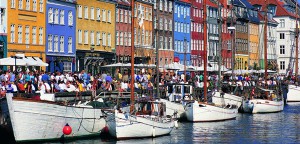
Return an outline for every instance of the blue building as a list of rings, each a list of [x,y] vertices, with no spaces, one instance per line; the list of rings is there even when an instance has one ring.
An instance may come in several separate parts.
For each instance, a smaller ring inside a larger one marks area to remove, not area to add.
[[[174,28],[173,32],[174,36],[174,61],[178,61],[182,64],[190,65],[191,63],[191,51],[190,47],[191,35],[191,26],[190,28],[191,22],[190,13],[191,5],[189,1],[187,0],[175,0],[174,3],[174,14],[173,18],[174,24]],[[185,58],[186,62],[185,64],[184,60]]]
[[[46,15],[46,60],[49,65],[47,68],[47,71],[52,72],[57,72],[55,71],[64,72],[62,71],[69,72],[73,72],[75,69],[75,58],[76,52],[75,48],[76,44],[76,0],[47,0],[46,9],[47,14]]]

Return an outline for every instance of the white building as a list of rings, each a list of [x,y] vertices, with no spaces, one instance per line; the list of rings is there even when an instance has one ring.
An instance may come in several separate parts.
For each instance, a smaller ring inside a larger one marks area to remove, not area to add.
[[[6,10],[7,6],[7,0],[0,0],[0,35],[6,35],[7,33],[7,17],[6,19],[7,15],[7,8]]]

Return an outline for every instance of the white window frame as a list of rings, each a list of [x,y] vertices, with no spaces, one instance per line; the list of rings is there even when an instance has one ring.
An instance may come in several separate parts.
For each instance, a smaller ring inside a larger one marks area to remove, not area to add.
[[[72,62],[63,62],[63,71],[66,72],[71,72],[72,70]]]
[[[53,23],[53,8],[49,8],[48,13],[48,23]]]
[[[172,50],[173,49],[172,46],[172,37],[169,37],[169,49]]]
[[[92,8],[91,6],[90,11],[90,19],[93,20],[95,19],[94,12],[95,11],[93,6]]]
[[[60,36],[60,43],[59,41],[60,45],[60,49],[59,47],[60,51],[61,52],[63,53],[64,51],[64,36]]]
[[[109,47],[113,46],[111,44],[111,34],[109,32],[107,35],[107,39],[108,41],[107,46]]]
[[[172,1],[169,1],[169,12],[172,12],[173,6],[173,5]]]
[[[127,18],[128,14],[127,15],[128,11],[126,9],[124,12],[124,23],[128,23],[128,16]]]
[[[50,33],[50,35],[48,35],[48,52],[52,52],[53,50],[53,37]]]
[[[97,21],[101,21],[101,15],[100,8],[96,8],[96,13]]]
[[[19,0],[18,3],[19,1],[18,5],[18,9],[22,10],[23,8],[23,0]]]
[[[72,45],[73,45],[72,37],[68,37],[68,53],[73,53]]]
[[[11,24],[10,29],[11,27],[10,32],[11,32],[10,37],[11,35],[10,41],[11,43],[15,43],[15,24]]]
[[[73,26],[73,13],[74,12],[70,11],[68,13],[68,24],[69,26]]]
[[[131,32],[128,32],[128,42],[129,40],[128,46],[131,46]]]
[[[30,32],[30,27],[29,26],[25,26],[25,44],[29,44],[30,42],[30,34],[29,36]]]
[[[102,21],[106,22],[106,10],[104,9],[102,9]]]
[[[15,8],[15,3],[16,5],[15,1],[16,0],[11,0],[11,8]]]
[[[84,44],[88,44],[88,36],[89,38],[88,34],[88,30],[85,30],[84,33]]]
[[[120,32],[120,45],[123,46],[124,45],[123,40],[124,40],[123,37],[123,32]]]
[[[81,44],[82,44],[82,30],[78,30],[78,43]]]
[[[96,37],[96,45],[99,46],[100,46],[100,40],[101,36],[100,38],[100,32],[98,30]]]
[[[63,25],[64,25],[65,18],[64,17],[64,10],[60,10],[60,17],[59,15],[60,19],[60,24]]]
[[[39,27],[39,45],[43,45],[43,36],[44,30],[43,32],[43,27]]]
[[[44,0],[40,0],[39,5],[39,12],[44,12]]]
[[[87,19],[90,17],[87,15],[89,15],[88,11],[88,7],[86,5],[84,8],[84,18]]]
[[[91,45],[95,45],[95,38],[94,31],[91,31],[90,33],[91,41]]]
[[[106,46],[106,33],[104,31],[102,34],[102,45],[105,46]]]
[[[78,14],[78,18],[82,18],[82,5],[78,5],[77,8]]]
[[[59,40],[58,39],[58,35],[54,35],[54,52],[58,52],[59,51],[58,48],[59,50],[58,46]]]
[[[36,29],[37,30],[35,26],[33,26],[32,29],[32,44],[36,44],[36,31],[37,33]]]
[[[124,19],[123,12],[125,10],[122,9],[120,9],[120,21],[121,23],[124,22],[123,17]]]
[[[33,7],[32,5],[32,11],[36,12],[37,10],[37,0],[33,0],[33,5],[32,3]]]
[[[30,0],[25,0],[25,10],[28,10],[29,12],[30,8]]]
[[[56,9],[54,11],[54,24],[59,24],[59,11],[60,10]]]
[[[106,18],[108,18],[107,21],[107,22],[111,23],[111,11],[109,9],[107,12],[108,17]],[[126,18],[126,17],[125,16],[125,18]]]
[[[22,30],[22,25],[18,25],[18,43],[20,43],[21,44],[23,40],[22,37],[22,32],[23,28]]]

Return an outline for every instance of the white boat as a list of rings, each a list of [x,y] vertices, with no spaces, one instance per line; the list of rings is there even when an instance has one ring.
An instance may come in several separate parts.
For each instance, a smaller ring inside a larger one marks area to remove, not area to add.
[[[81,107],[67,106],[53,102],[40,100],[34,100],[32,99],[15,97],[11,94],[7,94],[5,98],[1,99],[1,103],[2,113],[5,120],[13,132],[16,142],[25,141],[37,141],[46,140],[59,139],[63,136],[67,138],[85,137],[90,136],[100,135],[101,131],[105,126],[105,121],[102,115],[101,109],[97,109],[89,107]],[[63,127],[68,123],[71,127],[73,132],[69,135],[64,135],[63,132]]]
[[[243,99],[245,98],[242,97],[227,93],[220,94],[222,93],[219,93],[221,92],[215,91],[212,96],[212,103],[214,103],[214,104],[222,106],[223,105],[236,105],[239,109],[243,103]]]
[[[127,112],[119,110],[114,110],[110,113],[106,114],[108,115],[106,119],[108,129],[110,134],[114,137],[118,139],[142,138],[149,137],[156,137],[165,135],[169,135],[177,122],[172,119],[167,117],[161,116],[162,112],[163,111],[158,111],[159,109],[163,110],[163,107],[160,102],[156,102],[150,103],[149,102],[146,104],[150,104],[153,106],[149,106],[157,110],[154,110],[146,111],[143,109],[148,107],[147,106],[143,107],[136,114],[132,115],[131,115]]]
[[[165,103],[166,107],[166,115],[173,116],[173,115],[177,115],[177,118],[183,118],[187,117],[185,115],[184,105],[186,104],[182,103],[178,103],[169,101],[164,99],[160,99],[160,101]]]
[[[284,102],[282,96],[277,96],[273,90],[265,89],[260,88],[263,94],[266,94],[267,98],[255,98],[248,100],[244,101],[243,106],[243,111],[249,113],[268,113],[279,112],[283,110],[284,106]],[[270,100],[271,99],[273,100]]]
[[[293,85],[289,85],[289,87],[287,95],[287,102],[300,102],[300,87],[298,86]]]
[[[188,121],[197,122],[207,122],[222,121],[234,119],[236,118],[238,113],[238,109],[236,106],[232,105],[230,105],[222,107],[215,106],[207,104],[197,103],[199,102],[195,101],[191,103],[188,103],[186,107],[185,108]]]

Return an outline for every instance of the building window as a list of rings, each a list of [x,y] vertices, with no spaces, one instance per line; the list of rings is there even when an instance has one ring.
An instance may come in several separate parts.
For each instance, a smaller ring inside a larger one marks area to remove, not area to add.
[[[36,44],[36,27],[32,27],[32,44]]]
[[[168,28],[168,22],[166,18],[164,20],[164,28],[167,32]]]
[[[104,21],[105,23],[106,19],[106,10],[103,9],[102,12],[102,21]]]
[[[129,13],[129,21],[128,19],[129,23],[131,23],[132,17],[131,18],[132,14],[130,10]]]
[[[84,8],[84,18],[87,19],[88,19],[88,7],[86,5]]]
[[[73,15],[72,11],[69,11],[68,14],[68,24],[69,26],[73,26]]]
[[[29,39],[30,41],[29,34],[29,26],[26,26],[25,29],[25,44],[29,44]]]
[[[18,27],[18,43],[22,43],[22,26],[20,24]]]
[[[285,34],[284,33],[280,33],[280,39],[285,39]]]
[[[169,49],[172,50],[173,49],[172,46],[172,37],[169,37]]]
[[[91,39],[91,45],[92,45],[96,44],[94,42],[95,37],[94,39],[94,31],[91,31],[90,35]]]
[[[58,52],[58,36],[56,34],[54,37],[54,52]]]
[[[164,0],[164,9],[167,13],[168,9],[168,1],[166,0]]]
[[[63,71],[66,72],[71,72],[72,70],[72,62],[63,62]]]
[[[280,24],[280,28],[284,28],[285,26],[285,19],[281,19],[279,20],[280,22],[279,26]]]
[[[172,20],[169,20],[169,31],[172,31]]]
[[[165,44],[164,49],[168,49],[168,38],[166,36],[164,40]]]
[[[11,8],[15,8],[15,0],[11,0]]]
[[[37,0],[33,0],[33,11],[36,12],[37,10]]]
[[[23,9],[23,0],[19,0],[18,8],[21,9]]]
[[[111,47],[111,34],[109,32],[107,36],[108,42],[108,46]]]
[[[109,9],[107,12],[108,17],[107,15],[108,20],[107,20],[110,24],[111,22],[111,11]],[[126,18],[126,17],[125,16],[125,18]]]
[[[280,70],[285,70],[285,61],[280,61]]]
[[[128,14],[127,16],[128,11],[126,10],[125,9],[124,16],[125,14],[124,18],[124,22],[127,23],[128,23],[128,16],[127,18]]]
[[[44,7],[43,2],[45,0],[40,0],[39,4],[39,8],[40,12],[43,12],[43,5]]]
[[[106,46],[106,33],[102,33],[102,45],[105,46]]]
[[[48,51],[51,52],[52,52],[53,44],[53,39],[52,35],[48,35]]]
[[[121,24],[123,21],[123,11],[124,10],[120,9],[120,20]]]
[[[163,4],[162,0],[158,0],[160,1],[159,4],[159,10],[161,10],[162,12],[163,6],[162,2]]]
[[[30,0],[26,0],[25,10],[26,8],[26,10],[30,10]]]
[[[280,45],[280,54],[285,54],[285,45]]]
[[[82,6],[80,5],[77,6],[78,12],[78,18],[82,18]]]
[[[60,24],[63,25],[64,25],[64,10],[60,10]]]
[[[72,53],[72,37],[68,37],[68,53]]]
[[[78,30],[78,43],[81,44],[82,42],[82,30]]]
[[[119,31],[116,31],[116,45],[119,45]]]
[[[49,8],[48,13],[48,23],[53,23],[53,9],[51,8]]]
[[[94,8],[92,6],[90,10],[91,15],[91,19],[94,20]]]
[[[88,31],[86,29],[84,32],[84,44],[88,44]]]
[[[42,45],[43,45],[43,28],[41,26],[39,29],[39,44]]]
[[[15,25],[13,24],[11,25],[11,29],[10,34],[11,32],[10,37],[11,35],[10,41],[11,43],[15,43]]]
[[[100,32],[97,32],[96,39],[96,40],[97,43],[96,43],[99,47],[100,43]]]
[[[60,52],[64,52],[64,36],[60,36]]]
[[[128,46],[131,46],[131,32],[129,32],[128,35]]]
[[[159,46],[160,44],[159,49],[163,49],[163,37],[161,35],[160,37]]]
[[[173,7],[172,9],[173,4],[172,1],[169,1],[169,12],[172,12]]]
[[[116,9],[116,22],[119,22],[119,9]]]
[[[96,11],[97,20],[100,21],[101,19],[100,9],[98,7]]]
[[[120,44],[122,47],[123,43],[123,32],[120,32]]]
[[[54,14],[54,23],[57,24],[59,23],[58,16],[59,18],[59,13],[58,9],[55,9]]]

